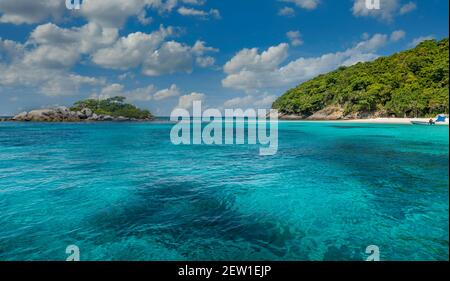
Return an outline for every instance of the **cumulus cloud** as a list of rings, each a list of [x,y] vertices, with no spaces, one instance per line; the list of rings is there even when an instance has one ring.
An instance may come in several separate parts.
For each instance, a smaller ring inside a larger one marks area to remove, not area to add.
[[[11,40],[3,40],[0,36],[0,63],[3,59],[3,61],[11,61],[22,55],[24,51],[24,45]]]
[[[399,13],[402,15],[406,14],[413,11],[417,8],[417,6],[414,2],[410,2],[406,4],[401,7]]]
[[[276,46],[270,47],[269,49],[259,54],[257,48],[248,49],[244,49],[239,52],[229,61],[225,64],[224,69],[225,73],[230,74],[238,73],[244,71],[253,71],[257,72],[264,71],[269,71],[274,69],[286,59],[288,55],[289,44],[283,43]]]
[[[175,41],[164,41],[169,37],[175,34],[175,30],[171,27],[165,28],[160,26],[160,29],[149,34],[140,32],[132,33],[124,37],[119,38],[113,45],[100,49],[92,55],[92,61],[96,64],[104,68],[117,69],[125,70],[140,67],[142,68],[142,73],[149,76],[156,76],[178,72],[192,72],[195,61],[201,67],[211,66],[214,62],[214,58],[205,55],[205,54],[218,51],[217,49],[206,46],[205,42],[201,41],[197,41],[192,47]]]
[[[139,22],[143,25],[149,25],[153,20],[153,18],[148,16],[146,11],[144,10],[142,10],[138,15],[137,17]]]
[[[185,72],[190,73],[193,69],[193,57],[189,47],[175,41],[170,41],[164,43],[159,50],[154,51],[145,61],[142,69],[144,74],[150,76],[157,76],[165,74],[171,74],[177,72]]]
[[[379,57],[375,52],[389,42],[389,35],[375,34],[370,38],[360,42],[351,48],[341,52],[329,53],[318,57],[300,58],[283,65],[288,55],[289,45],[284,43],[269,48],[261,53],[256,48],[252,49],[244,49],[239,52],[228,62],[224,65],[224,71],[228,76],[222,80],[222,85],[225,87],[248,91],[270,88],[285,87],[305,81],[323,73],[329,72],[341,66],[349,66],[359,62],[369,61]]]
[[[119,0],[98,1],[96,0],[84,0],[81,9],[71,15],[76,16],[81,16],[85,18],[90,22],[94,22],[104,27],[121,27],[129,17],[135,17],[144,25],[151,23],[151,18],[147,16],[147,10],[153,10],[159,13],[167,13],[173,11],[178,6],[183,4],[188,5],[203,5],[207,0],[129,0],[125,1]],[[58,20],[69,14],[65,6],[65,0],[59,0],[32,1],[26,0],[2,0],[0,3],[0,22],[18,24],[31,24],[40,23],[49,19]],[[220,17],[219,10],[213,9],[205,14],[214,17]],[[192,15],[188,11],[186,15]]]
[[[172,84],[169,88],[157,91],[154,95],[154,100],[158,101],[161,100],[167,99],[172,97],[176,97],[180,95],[180,91],[178,87],[174,84]]]
[[[245,95],[247,96],[233,98],[228,100],[224,102],[224,108],[241,108],[243,109],[248,107],[255,108],[261,108],[259,109],[267,108],[271,108],[271,107],[273,103],[277,98],[277,96],[273,95],[253,96],[255,95]]]
[[[207,57],[197,57],[196,60],[196,64],[201,67],[204,68],[206,68],[214,65],[215,63],[215,58],[214,58],[210,56],[205,56]]]
[[[279,0],[283,2],[293,3],[299,7],[303,9],[311,10],[316,9],[320,2],[320,0]]]
[[[171,11],[177,6],[178,2],[177,0],[126,0],[128,1],[116,0],[101,1],[91,0],[85,0],[80,13],[90,21],[98,23],[106,27],[121,27],[130,16],[142,16],[145,9],[151,9],[156,10],[161,13]]]
[[[200,56],[205,54],[206,53],[214,52],[218,52],[220,51],[216,48],[206,46],[206,43],[203,41],[198,40],[196,42],[192,48],[192,50],[195,54],[200,55]]]
[[[380,5],[380,9],[368,9],[366,5],[366,0],[355,0],[352,9],[353,15],[357,17],[372,17],[377,18],[382,21],[388,22],[392,22],[397,15],[403,15],[415,10],[417,6],[414,2],[410,2],[403,5],[401,4],[401,0],[397,0],[381,1]]]
[[[77,56],[77,53],[62,53],[61,49],[56,48],[52,50],[52,46],[45,44],[30,51],[26,51],[24,45],[10,40],[0,40],[0,86],[15,88],[19,86],[22,90],[28,88],[48,96],[52,96],[71,95],[77,93],[85,86],[99,86],[105,84],[105,79],[79,75],[69,71],[66,67],[73,63],[74,59],[73,56]]]
[[[91,87],[105,85],[105,79],[80,75],[58,69],[51,69],[43,70],[42,68],[31,65],[28,64],[21,59],[17,58],[11,64],[4,64],[0,63],[0,86],[15,88],[20,87],[21,90],[30,89],[47,96],[59,96],[79,94],[81,89],[86,86]]]
[[[25,54],[24,63],[46,68],[70,68],[78,62],[82,54],[88,54],[98,48],[112,44],[116,39],[118,35],[117,29],[103,28],[97,24],[93,23],[89,23],[81,27],[65,28],[61,28],[52,23],[40,25],[33,30],[27,43],[36,47]]]
[[[181,4],[201,6],[207,1],[199,0],[126,0],[128,1],[116,0],[101,1],[91,0],[85,0],[81,13],[90,21],[97,22],[104,26],[113,27],[122,26],[130,16],[137,16],[139,21],[143,24],[147,24],[151,21],[146,12],[147,9],[155,10],[160,13],[167,13],[176,9]],[[177,9],[179,14],[186,16],[207,17],[220,18],[220,12],[216,9],[212,9],[209,11],[203,11],[196,9],[183,6]]]
[[[290,41],[292,46],[299,46],[303,44],[303,40],[301,39],[301,35],[299,31],[290,31],[286,33],[286,35]]]
[[[25,24],[32,24],[41,22],[48,19],[54,19],[58,20],[62,18],[62,16],[66,10],[65,1],[59,0],[33,1],[25,0],[2,0],[0,3],[0,23]]]
[[[173,83],[169,88],[158,90],[157,87],[152,84],[145,87],[136,88],[128,90],[126,90],[124,85],[117,83],[113,83],[102,88],[99,93],[95,93],[90,96],[93,98],[100,99],[104,99],[116,96],[122,96],[126,97],[130,101],[148,101],[152,100],[159,101],[173,97],[176,97],[180,95],[180,91],[178,87]]]
[[[203,19],[212,18],[219,19],[221,18],[219,10],[215,9],[212,9],[208,11],[198,10],[199,9],[190,8],[182,6],[177,10],[179,14],[185,16],[198,17]]]
[[[289,7],[284,7],[280,9],[279,8],[278,15],[281,16],[290,17],[294,17],[295,15],[295,10],[293,8]]]
[[[406,34],[405,31],[401,30],[397,30],[393,32],[392,33],[390,37],[390,40],[394,42],[396,42],[404,38]]]
[[[194,66],[207,67],[213,65],[216,59],[208,55],[219,50],[208,46],[202,41],[197,41],[192,47],[175,41],[166,41],[169,36],[176,35],[176,29],[169,27],[162,27],[151,33],[135,32],[120,38],[118,28],[105,26],[99,21],[91,21],[79,27],[70,27],[64,28],[52,23],[48,23],[36,26],[32,31],[24,44],[0,38],[0,87],[13,87],[28,88],[48,96],[73,95],[91,88],[91,92],[106,84],[106,79],[79,75],[70,70],[79,63],[92,61],[96,65],[110,69],[132,69],[140,67],[144,74],[153,76],[180,72],[191,72]],[[142,100],[148,100],[151,88],[146,88],[133,91],[124,91],[131,99]],[[176,95],[176,89],[172,87],[166,91],[161,90],[157,97],[162,100],[165,95]],[[194,5],[201,5],[201,1],[188,3]],[[4,8],[6,2],[1,2]],[[105,87],[104,91],[112,89]]]
[[[94,63],[105,68],[120,69],[127,69],[136,67],[141,64],[144,59],[151,53],[159,48],[166,38],[174,33],[173,28],[165,28],[161,26],[160,29],[149,34],[138,32],[129,34],[125,37],[119,38],[113,45],[100,49],[93,54],[92,59]]]
[[[366,5],[366,0],[355,0],[352,9],[353,15],[359,17],[365,17],[369,16],[378,18],[385,21],[392,21],[395,15],[399,8],[399,0],[394,0],[381,2],[380,9],[368,9]]]
[[[192,93],[188,95],[184,95],[180,97],[179,98],[177,108],[187,109],[191,109],[193,106],[193,102],[196,101],[200,101],[204,102],[206,97],[206,95],[202,93],[192,92]]]

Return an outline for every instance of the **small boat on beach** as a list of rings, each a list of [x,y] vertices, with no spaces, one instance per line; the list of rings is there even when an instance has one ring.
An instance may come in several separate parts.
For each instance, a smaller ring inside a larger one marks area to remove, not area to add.
[[[428,125],[426,126],[434,125],[434,123],[432,123],[425,121],[411,121],[410,120],[411,124],[416,125]]]
[[[416,125],[424,125],[428,126],[435,125],[448,125],[448,117],[447,117],[444,115],[438,115],[436,118],[428,120],[429,121],[423,120],[410,120],[411,124]]]

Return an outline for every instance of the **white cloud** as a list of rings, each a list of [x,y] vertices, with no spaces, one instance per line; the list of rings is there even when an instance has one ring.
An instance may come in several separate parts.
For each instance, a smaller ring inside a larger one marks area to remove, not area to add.
[[[311,10],[316,9],[320,2],[320,0],[281,0],[279,1],[293,3],[297,5],[299,7],[304,9]]]
[[[32,32],[27,43],[36,47],[32,49],[26,54],[24,59],[25,63],[47,68],[69,68],[76,64],[79,60],[82,54],[88,54],[98,48],[112,44],[116,39],[118,35],[117,29],[103,28],[97,24],[93,23],[89,23],[81,27],[67,28],[61,28],[51,23],[37,26]]]
[[[0,23],[27,24],[32,24],[41,22],[48,19],[54,19],[58,20],[62,18],[62,16],[66,10],[65,1],[59,0],[33,1],[27,0],[0,0]]]
[[[180,91],[178,87],[174,84],[172,84],[169,88],[157,91],[154,95],[153,98],[157,101],[167,99],[172,97],[176,97],[180,95]]]
[[[80,11],[82,15],[86,17],[90,21],[98,23],[103,26],[108,27],[121,27],[129,17],[141,15],[142,20],[142,12],[147,8],[156,10],[160,12],[169,12],[175,8],[177,4],[177,0],[168,0],[164,1],[160,0],[126,0],[128,1],[116,0],[101,1],[95,0],[85,0]]]
[[[196,54],[200,56],[210,52],[219,52],[219,50],[215,48],[206,46],[206,43],[203,41],[198,40],[194,45],[192,48],[192,51]]]
[[[79,75],[64,70],[56,69],[50,69],[44,70],[40,67],[28,64],[18,58],[9,64],[0,64],[0,85],[11,88],[18,88],[22,91],[29,89],[48,96],[61,96],[79,94],[81,89],[86,86],[89,87],[101,86],[105,83],[105,79]]]
[[[418,45],[422,42],[428,40],[436,39],[434,35],[428,35],[426,36],[421,36],[416,38],[411,41],[408,45],[411,48],[416,47]]]
[[[153,20],[154,19],[148,16],[146,11],[144,10],[142,10],[138,15],[137,17],[139,22],[143,25],[149,25]]]
[[[225,64],[224,69],[225,73],[230,74],[238,73],[242,71],[253,71],[257,72],[261,71],[272,70],[275,68],[287,58],[288,54],[288,44],[283,43],[276,46],[270,47],[269,49],[259,54],[257,48],[249,49],[244,49],[239,52],[229,61]]]
[[[75,49],[69,47],[59,46],[43,45],[26,54],[24,58],[25,64],[34,65],[46,68],[53,68],[57,69],[64,68],[70,68],[78,61],[80,57],[80,53]]]
[[[273,103],[277,98],[277,96],[273,95],[265,95],[261,96],[245,95],[247,96],[233,98],[228,100],[224,102],[224,108],[257,108],[261,109],[266,108],[271,108]]]
[[[404,38],[406,34],[405,31],[401,30],[397,30],[393,32],[392,33],[390,37],[390,40],[394,42],[396,42]]]
[[[207,0],[182,0],[183,3],[191,5],[204,5],[206,1]]]
[[[279,8],[278,15],[280,16],[291,17],[295,16],[295,10],[293,8],[289,7],[284,7],[280,9]]]
[[[104,96],[113,97],[113,96],[117,96],[122,94],[124,89],[124,86],[120,84],[115,83],[102,88],[102,89],[100,94]]]
[[[204,41],[197,41],[196,42],[192,48],[192,52],[196,55],[197,55],[196,62],[197,65],[204,68],[212,66],[215,64],[215,60],[213,57],[209,56],[203,56],[207,53],[216,52],[220,51],[218,49],[211,47],[206,46]]]
[[[380,48],[386,45],[389,41],[389,35],[376,34],[370,38],[357,44],[353,47],[342,52],[330,53],[318,57],[304,58],[300,58],[283,65],[281,64],[286,60],[288,53],[288,45],[284,43],[259,53],[257,49],[244,49],[238,53],[228,62],[224,65],[224,71],[228,76],[222,80],[222,86],[241,90],[251,91],[269,88],[288,87],[310,79],[320,74],[331,71],[341,66],[347,66],[352,65],[358,62],[370,61],[378,57],[376,51]]]
[[[299,46],[303,44],[303,40],[301,39],[301,35],[299,31],[290,31],[286,33],[286,35],[290,41],[292,46]]]
[[[380,6],[380,10],[374,9],[368,9],[366,5],[366,0],[354,0],[352,11],[354,16],[361,17],[366,17],[368,16],[378,18],[381,20],[389,22],[392,21],[399,8],[399,0],[395,0],[383,1]]]
[[[211,17],[212,18],[219,19],[221,18],[219,10],[215,9],[212,9],[208,11],[198,10],[199,9],[190,8],[182,6],[177,10],[179,14],[185,16],[198,17],[204,19]]]
[[[101,89],[100,93],[91,95],[91,97],[100,99],[104,99],[116,96],[122,96],[126,97],[130,101],[146,101],[155,100],[157,101],[180,95],[179,94],[179,90],[174,83],[170,88],[157,91],[157,88],[152,84],[145,87],[137,88],[129,90],[125,90],[125,88],[122,84],[114,83]]]
[[[392,22],[397,15],[403,15],[409,13],[417,8],[416,4],[413,2],[406,3],[408,4],[401,5],[401,0],[395,0],[381,1],[379,10],[375,9],[368,9],[366,5],[366,0],[355,0],[352,9],[353,15],[357,17],[373,17],[385,22]]]
[[[143,74],[151,76],[157,76],[165,74],[172,74],[176,72],[186,72],[190,73],[193,69],[193,58],[190,47],[182,44],[175,41],[170,41],[164,43],[161,48],[155,51],[148,57],[146,59],[143,65]]]
[[[166,38],[175,34],[174,28],[167,28],[161,27],[158,31],[148,34],[140,32],[132,33],[125,37],[120,38],[112,45],[99,50],[92,55],[92,61],[96,64],[105,68],[125,70],[140,67],[142,67],[142,73],[151,76],[156,76],[178,72],[192,72],[195,60],[200,67],[206,67],[214,64],[214,58],[205,55],[211,52],[217,52],[218,50],[214,48],[206,46],[204,41],[197,41],[193,47],[174,41],[165,41]]]
[[[92,57],[94,63],[105,68],[120,69],[125,69],[134,68],[140,65],[148,55],[158,49],[167,37],[173,34],[173,27],[165,28],[161,26],[160,29],[149,34],[138,32],[129,34],[125,37],[122,37],[111,46],[106,47],[95,52]]]
[[[162,13],[167,13],[173,11],[179,4],[194,5],[203,5],[207,0],[129,0],[125,1],[121,0],[110,0],[106,1],[90,0],[84,0],[81,9],[75,13],[69,13],[65,6],[65,0],[44,0],[40,1],[20,0],[0,0],[0,22],[18,24],[31,24],[40,23],[49,19],[60,20],[69,15],[74,16],[82,16],[86,18],[88,22],[93,22],[105,27],[112,27],[117,28],[122,27],[129,17],[137,17],[140,23],[146,25],[151,22],[151,18],[147,17],[147,10],[153,10]],[[204,12],[209,16],[220,18],[219,10],[212,9],[208,12]],[[186,15],[191,15],[188,11]]]
[[[9,40],[0,40],[0,56],[2,59],[0,62],[0,86],[14,88],[18,87],[22,90],[31,89],[48,96],[72,95],[78,93],[80,89],[86,86],[90,87],[103,85],[105,82],[105,78],[96,78],[87,76],[83,76],[69,72],[66,68],[76,59],[72,58],[79,53],[68,52],[63,54],[62,49],[53,46],[44,44],[27,52],[22,44]],[[14,50],[10,49],[14,46]]]
[[[177,108],[190,109],[192,108],[194,100],[195,101],[200,101],[204,102],[206,97],[205,94],[201,93],[193,92],[192,93],[188,95],[184,95],[180,97],[178,103]]]
[[[210,56],[205,56],[207,57],[197,57],[196,60],[196,64],[201,67],[204,68],[210,67],[214,65],[215,63],[215,58],[214,58]]]
[[[3,40],[0,36],[0,63],[2,60],[7,61],[11,61],[24,54],[24,46],[21,44],[11,40]]]
[[[406,4],[401,7],[399,13],[402,15],[406,14],[410,12],[411,12],[417,8],[417,6],[414,2],[410,2]]]

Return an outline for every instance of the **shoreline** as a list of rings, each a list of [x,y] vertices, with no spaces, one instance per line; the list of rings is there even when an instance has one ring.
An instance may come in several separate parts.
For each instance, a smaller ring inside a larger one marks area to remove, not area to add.
[[[366,119],[359,119],[337,120],[305,120],[307,119],[301,120],[302,119],[296,120],[286,120],[280,119],[280,121],[285,122],[321,122],[325,123],[329,122],[344,123],[355,123],[378,124],[411,124],[411,121],[427,122],[431,119],[429,118],[370,118]],[[438,123],[434,124],[440,126],[444,125],[449,125],[448,121],[440,123]]]
[[[294,123],[298,122],[301,123],[338,123],[361,124],[391,124],[408,125],[412,125],[411,121],[428,122],[430,118],[369,118],[367,119],[356,119],[326,120],[292,119],[278,119],[279,122]],[[148,122],[169,121],[164,119],[168,117],[155,117],[151,119],[140,119],[118,120],[76,120],[78,121],[70,120],[53,121],[35,120],[26,121],[24,120],[15,120],[10,117],[0,117],[0,122],[32,123],[97,123],[102,122],[104,123],[109,122],[113,123],[134,122],[138,123],[143,122]],[[447,118],[446,122],[435,123],[434,125],[441,126],[449,126],[449,122]]]

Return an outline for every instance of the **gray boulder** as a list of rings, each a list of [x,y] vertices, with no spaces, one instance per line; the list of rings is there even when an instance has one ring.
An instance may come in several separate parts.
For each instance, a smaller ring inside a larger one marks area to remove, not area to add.
[[[309,120],[338,120],[343,119],[344,115],[344,109],[338,106],[331,105],[331,106],[326,107],[323,109],[316,112],[312,115],[307,118]]]
[[[86,115],[86,118],[88,118],[92,116],[93,114],[92,110],[88,108],[83,108],[81,111],[82,115],[83,113],[85,117]]]
[[[27,121],[28,115],[28,113],[26,112],[22,112],[18,114],[12,118],[12,120],[17,121]]]

